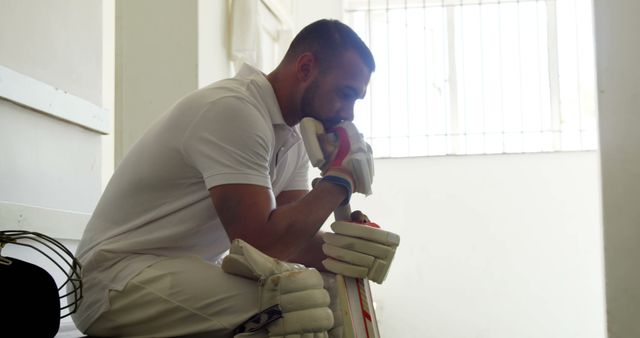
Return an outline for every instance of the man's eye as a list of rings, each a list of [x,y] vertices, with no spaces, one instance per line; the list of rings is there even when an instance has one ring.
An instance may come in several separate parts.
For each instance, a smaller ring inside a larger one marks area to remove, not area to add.
[[[352,99],[353,95],[348,91],[346,91],[342,90],[344,91],[339,91],[338,94],[341,99],[348,100]]]

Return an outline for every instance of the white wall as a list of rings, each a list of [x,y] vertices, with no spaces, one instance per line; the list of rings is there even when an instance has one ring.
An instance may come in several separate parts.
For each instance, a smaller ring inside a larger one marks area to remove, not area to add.
[[[0,219],[3,223],[0,228],[13,229],[33,225],[30,212],[36,209],[45,213],[53,208],[58,215],[82,213],[86,215],[93,210],[101,191],[102,170],[101,135],[82,127],[25,107],[29,102],[18,104],[0,98]],[[58,89],[58,94],[46,99],[68,98],[85,101],[99,109],[102,103],[102,6],[100,1],[67,0],[53,2],[0,0],[0,64],[42,85]],[[27,207],[27,213],[15,218],[16,205]],[[78,224],[79,229],[70,237],[80,236],[83,225]],[[45,231],[48,224],[38,224],[38,230]],[[22,88],[25,93],[30,93],[30,88]]]
[[[228,54],[228,30],[227,1],[213,0],[142,0],[136,1],[116,0],[116,7],[116,138],[116,161],[117,163],[144,132],[149,124],[168,109],[179,98],[200,87],[230,75],[230,66]]]
[[[227,1],[213,0],[198,0],[198,88],[203,87],[213,82],[227,77],[232,76],[229,58],[229,10]]]
[[[602,338],[605,331],[603,278],[597,152],[519,155],[471,156],[377,160],[374,194],[367,198],[355,196],[351,207],[364,211],[383,227],[401,235],[401,243],[388,279],[382,286],[374,285],[373,290],[383,337],[508,338],[544,338],[549,337]]]
[[[89,115],[97,112],[108,120],[111,113],[102,109],[108,105],[109,88],[104,88],[103,59],[103,2],[98,0],[61,0],[57,1],[17,0],[0,0],[0,65],[18,73],[21,79],[30,78],[28,86],[19,86],[15,83],[7,83],[12,89],[19,88],[26,99],[18,103],[0,97],[0,230],[20,230],[39,231],[57,238],[72,250],[74,250],[89,214],[93,211],[101,192],[103,171],[110,171],[109,165],[103,166],[102,144],[106,137],[97,132],[53,116],[50,110],[37,111],[28,107],[31,101],[46,102],[53,106],[68,107],[63,102],[84,102],[91,111],[72,112]],[[64,273],[35,250],[8,244],[2,251],[3,255],[17,257],[45,267],[60,285],[64,279]],[[30,85],[57,89],[44,97],[34,96]],[[68,325],[71,319],[66,319],[61,325]],[[0,82],[8,80],[0,75]]]
[[[594,0],[596,35],[600,122],[602,175],[602,184],[607,292],[608,331],[611,338],[640,337],[640,270],[637,265],[640,260],[640,136],[637,129],[640,125],[640,68],[637,63],[640,58],[640,44],[638,40],[640,4],[637,0]]]
[[[321,2],[313,0],[297,0],[293,2],[293,8],[292,8],[295,27],[294,35],[302,29],[303,27],[312,22],[321,19],[333,19],[342,20],[343,14],[343,0],[325,0]]]
[[[170,0],[142,0],[136,1],[116,0],[116,73],[115,148],[116,164],[120,160],[131,146],[146,129],[148,125],[180,97],[197,88],[198,63],[198,27],[197,0],[174,1]]]
[[[193,90],[230,75],[230,63],[228,53],[228,1],[212,0],[140,0],[136,1],[116,0],[116,79],[115,112],[116,120],[115,155],[117,163],[144,132],[150,123],[163,113],[177,100]]]
[[[19,72],[23,73],[101,105],[101,89],[99,80],[101,76],[101,8],[99,0],[68,0],[43,3],[36,0],[15,1],[11,0],[1,0],[2,15],[0,37],[3,44],[0,62]]]

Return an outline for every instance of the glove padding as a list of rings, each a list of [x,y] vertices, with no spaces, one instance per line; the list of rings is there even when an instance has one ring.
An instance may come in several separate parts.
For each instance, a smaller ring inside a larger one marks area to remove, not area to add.
[[[400,239],[397,234],[363,224],[341,221],[336,221],[331,226],[334,233],[327,232],[323,234],[324,243],[322,247],[324,253],[329,257],[322,262],[323,266],[329,271],[349,277],[360,278],[367,278],[381,285],[386,277]]]
[[[317,270],[297,264],[283,262],[266,255],[242,240],[237,239],[232,242],[229,255],[225,257],[222,263],[222,269],[228,273],[259,281],[259,307],[260,311],[276,304],[280,305],[283,317],[268,325],[269,337],[277,337],[324,338],[328,337],[327,331],[333,327],[333,315],[329,307],[330,301],[329,294],[323,287],[323,279]]]
[[[332,159],[325,168],[322,168],[324,177],[332,176],[347,179],[351,179],[352,191],[368,195],[372,194],[371,187],[374,173],[372,149],[369,144],[365,142],[363,137],[352,122],[348,121],[344,121],[328,131],[337,135],[337,148]]]
[[[363,137],[352,122],[344,121],[329,130],[325,130],[321,122],[311,118],[304,118],[300,124],[301,132],[308,155],[313,166],[320,168],[323,177],[328,181],[345,187],[350,195],[354,192],[370,195],[372,182],[374,174],[372,150],[369,144],[365,142]]]

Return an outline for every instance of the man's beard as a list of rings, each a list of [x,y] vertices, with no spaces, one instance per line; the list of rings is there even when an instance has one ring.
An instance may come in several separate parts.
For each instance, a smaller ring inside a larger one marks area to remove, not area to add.
[[[300,108],[302,117],[311,117],[320,120],[316,110],[315,111],[314,103],[318,89],[319,85],[317,78],[304,90],[301,100],[301,104]]]
[[[323,118],[321,114],[318,112],[316,102],[317,104],[317,94],[319,86],[319,82],[316,78],[305,90],[302,96],[301,100],[300,109],[302,118],[310,117],[315,119],[323,123],[324,127],[328,129],[338,124],[343,120],[338,117],[328,118]]]

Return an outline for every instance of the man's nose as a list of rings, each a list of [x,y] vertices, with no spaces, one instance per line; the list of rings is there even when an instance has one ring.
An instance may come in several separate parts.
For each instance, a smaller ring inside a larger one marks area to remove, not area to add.
[[[343,106],[340,115],[341,119],[347,121],[353,121],[354,117],[354,103],[350,103],[352,104],[347,104]]]

